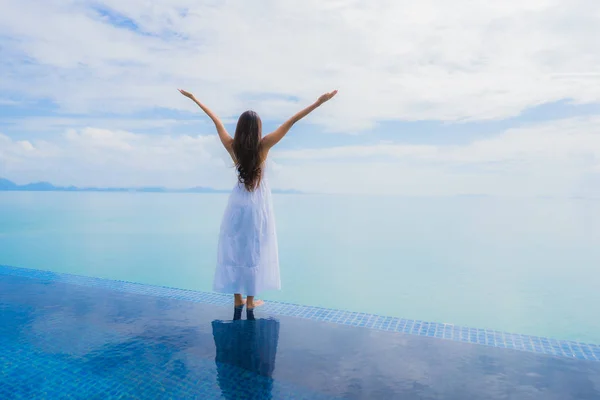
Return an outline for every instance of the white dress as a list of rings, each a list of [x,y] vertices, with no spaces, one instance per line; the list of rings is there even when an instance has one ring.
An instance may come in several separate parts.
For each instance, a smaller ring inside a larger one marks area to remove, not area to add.
[[[249,296],[255,296],[266,290],[279,290],[281,286],[279,268],[278,249],[271,191],[263,170],[263,176],[259,187],[251,192],[247,191],[243,185],[238,183],[233,189],[231,194],[222,220],[218,246],[217,263],[213,286],[214,291],[228,294],[237,293]]]

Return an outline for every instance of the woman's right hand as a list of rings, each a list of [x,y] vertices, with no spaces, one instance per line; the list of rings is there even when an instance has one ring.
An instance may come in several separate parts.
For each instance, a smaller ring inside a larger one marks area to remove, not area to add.
[[[187,91],[180,89],[178,89],[179,92],[186,97],[190,98],[190,99],[194,100],[194,98],[195,98],[193,94]]]
[[[337,93],[339,91],[335,90],[334,91],[326,93],[320,96],[317,101],[320,104],[322,104],[334,97]]]

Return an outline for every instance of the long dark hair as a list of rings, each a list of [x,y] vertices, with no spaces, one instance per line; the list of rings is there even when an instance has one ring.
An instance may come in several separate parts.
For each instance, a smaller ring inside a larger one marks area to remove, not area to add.
[[[255,190],[260,183],[262,175],[262,168],[261,149],[262,127],[261,119],[255,111],[247,111],[242,113],[238,120],[233,141],[233,151],[235,158],[235,164],[238,174],[238,181],[245,186],[246,190],[251,191]]]

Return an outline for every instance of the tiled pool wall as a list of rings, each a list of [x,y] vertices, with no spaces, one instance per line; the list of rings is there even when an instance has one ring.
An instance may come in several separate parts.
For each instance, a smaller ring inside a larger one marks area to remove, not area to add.
[[[600,361],[600,345],[488,330],[458,326],[451,324],[430,322],[331,309],[278,302],[268,302],[261,308],[263,313],[273,315],[289,316],[371,329],[394,332],[456,341],[563,357],[594,361]],[[224,306],[232,304],[230,296],[226,295],[113,280],[0,265],[0,274],[27,277],[56,282],[95,287],[131,293]]]

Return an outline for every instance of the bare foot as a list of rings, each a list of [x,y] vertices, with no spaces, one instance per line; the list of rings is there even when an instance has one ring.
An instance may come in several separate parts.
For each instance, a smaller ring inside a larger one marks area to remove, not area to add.
[[[247,310],[252,310],[257,307],[264,305],[264,301],[262,300],[254,300],[252,304],[248,304]]]

